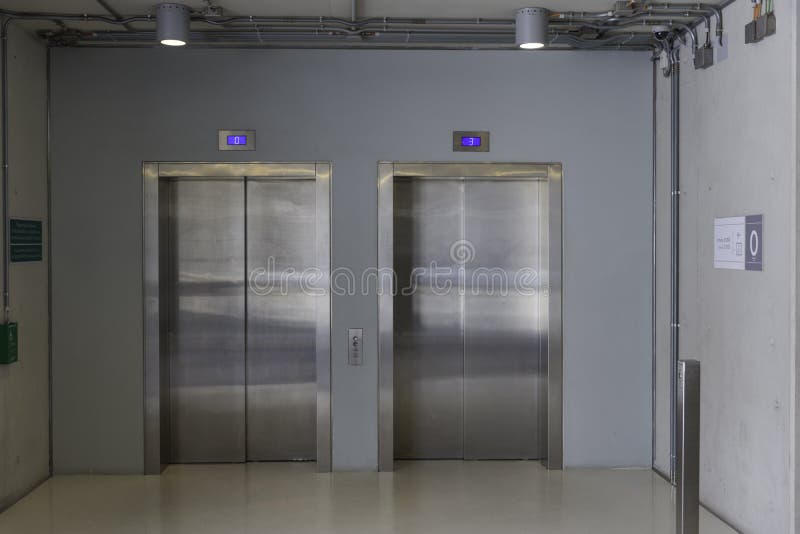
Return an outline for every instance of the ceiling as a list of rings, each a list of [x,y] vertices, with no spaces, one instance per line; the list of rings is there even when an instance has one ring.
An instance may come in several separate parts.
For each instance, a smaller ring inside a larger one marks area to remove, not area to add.
[[[251,44],[258,46],[297,46],[299,42],[309,46],[328,44],[335,46],[388,46],[409,47],[442,45],[457,48],[493,47],[514,48],[513,21],[516,9],[532,5],[558,11],[601,13],[614,10],[616,0],[524,0],[357,0],[357,17],[366,24],[355,28],[342,21],[291,21],[250,23],[240,20],[223,26],[200,22],[193,23],[193,43],[198,45]],[[117,46],[132,45],[153,46],[155,21],[138,21],[124,26],[98,21],[69,21],[61,22],[28,20],[21,28],[43,35],[54,45],[104,44]],[[351,20],[352,0],[211,0],[211,4],[223,8],[223,16],[294,17],[328,17]],[[29,13],[49,13],[63,15],[141,16],[155,14],[155,7],[161,0],[0,0],[0,9]],[[651,46],[652,35],[644,20],[641,24],[624,24],[615,32],[600,31],[574,25],[567,21],[568,31],[561,27],[551,45],[587,46],[585,30],[601,37],[590,46],[628,47],[639,48]],[[199,14],[210,3],[206,0],[171,0],[185,3]],[[435,29],[437,22],[417,20],[400,22],[404,19],[460,19],[449,23],[461,25]],[[367,23],[366,18],[395,18],[388,26],[377,22]],[[667,0],[644,0],[645,5],[676,4]],[[580,37],[577,43],[564,43],[564,39]],[[726,0],[706,0],[717,5]],[[682,19],[687,22],[698,15]],[[478,19],[495,19],[494,23],[486,21]],[[691,0],[678,0],[686,5]],[[586,18],[579,14],[577,20]]]
[[[358,16],[471,18],[476,17],[499,18],[512,18],[517,9],[531,5],[558,11],[601,11],[611,9],[615,0],[535,0],[531,3],[521,0],[358,0]],[[221,6],[228,15],[289,16],[350,16],[351,0],[213,0],[214,4]],[[96,0],[0,0],[0,8],[18,11],[35,12],[49,12],[83,14],[107,14]],[[136,15],[154,13],[154,6],[159,0],[105,0],[119,13],[125,15]],[[181,0],[192,8],[202,8],[204,0]],[[705,1],[709,3],[717,3],[721,0]]]

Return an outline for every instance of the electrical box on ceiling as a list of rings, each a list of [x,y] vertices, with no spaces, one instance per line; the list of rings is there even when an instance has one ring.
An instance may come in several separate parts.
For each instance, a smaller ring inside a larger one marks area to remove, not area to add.
[[[762,7],[764,4],[760,2],[755,4],[754,13],[754,19],[745,26],[745,43],[748,44],[760,42],[763,39],[776,33],[777,25],[776,17],[771,5],[772,0],[768,0],[769,2],[768,6],[769,11],[762,15]]]
[[[617,0],[614,5],[614,11],[617,12],[632,11],[639,7],[639,2],[634,1],[630,0]]]
[[[696,50],[694,60],[695,69],[706,69],[714,65],[714,49],[709,43]]]

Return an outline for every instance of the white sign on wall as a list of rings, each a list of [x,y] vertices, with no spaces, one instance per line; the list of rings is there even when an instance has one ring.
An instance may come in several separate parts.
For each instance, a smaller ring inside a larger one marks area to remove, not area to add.
[[[755,271],[763,271],[763,215],[753,215],[751,216],[716,218],[714,228],[714,267],[720,269],[729,269]]]

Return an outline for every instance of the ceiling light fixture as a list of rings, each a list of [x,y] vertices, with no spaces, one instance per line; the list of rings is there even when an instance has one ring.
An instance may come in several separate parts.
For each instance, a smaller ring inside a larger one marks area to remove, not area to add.
[[[190,30],[190,9],[185,5],[177,3],[162,3],[157,5],[156,9],[157,17],[157,38],[160,43],[167,46],[184,46],[189,42]]]
[[[516,14],[515,28],[516,34],[516,44],[523,49],[539,49],[544,47],[547,43],[548,29],[548,25],[550,13],[548,9],[536,7],[526,7],[518,10]]]

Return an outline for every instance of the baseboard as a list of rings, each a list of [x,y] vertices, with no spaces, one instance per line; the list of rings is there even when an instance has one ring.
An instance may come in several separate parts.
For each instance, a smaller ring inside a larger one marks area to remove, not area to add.
[[[740,532],[732,523],[720,514],[713,509],[701,502],[700,504],[702,508],[703,508],[720,521],[733,530],[738,533]],[[671,477],[660,470],[657,467],[653,466],[652,470],[659,476],[667,482],[671,484]]]
[[[667,474],[663,472],[659,469],[653,465],[652,469],[654,472],[666,481],[671,484],[671,477]]]
[[[713,509],[706,505],[701,502],[701,507],[703,508],[720,521],[733,530],[738,533],[742,532],[737,528],[728,520],[720,514]]]
[[[11,494],[0,500],[0,513],[4,512],[9,508],[24,498],[49,479],[49,475],[22,490]]]

